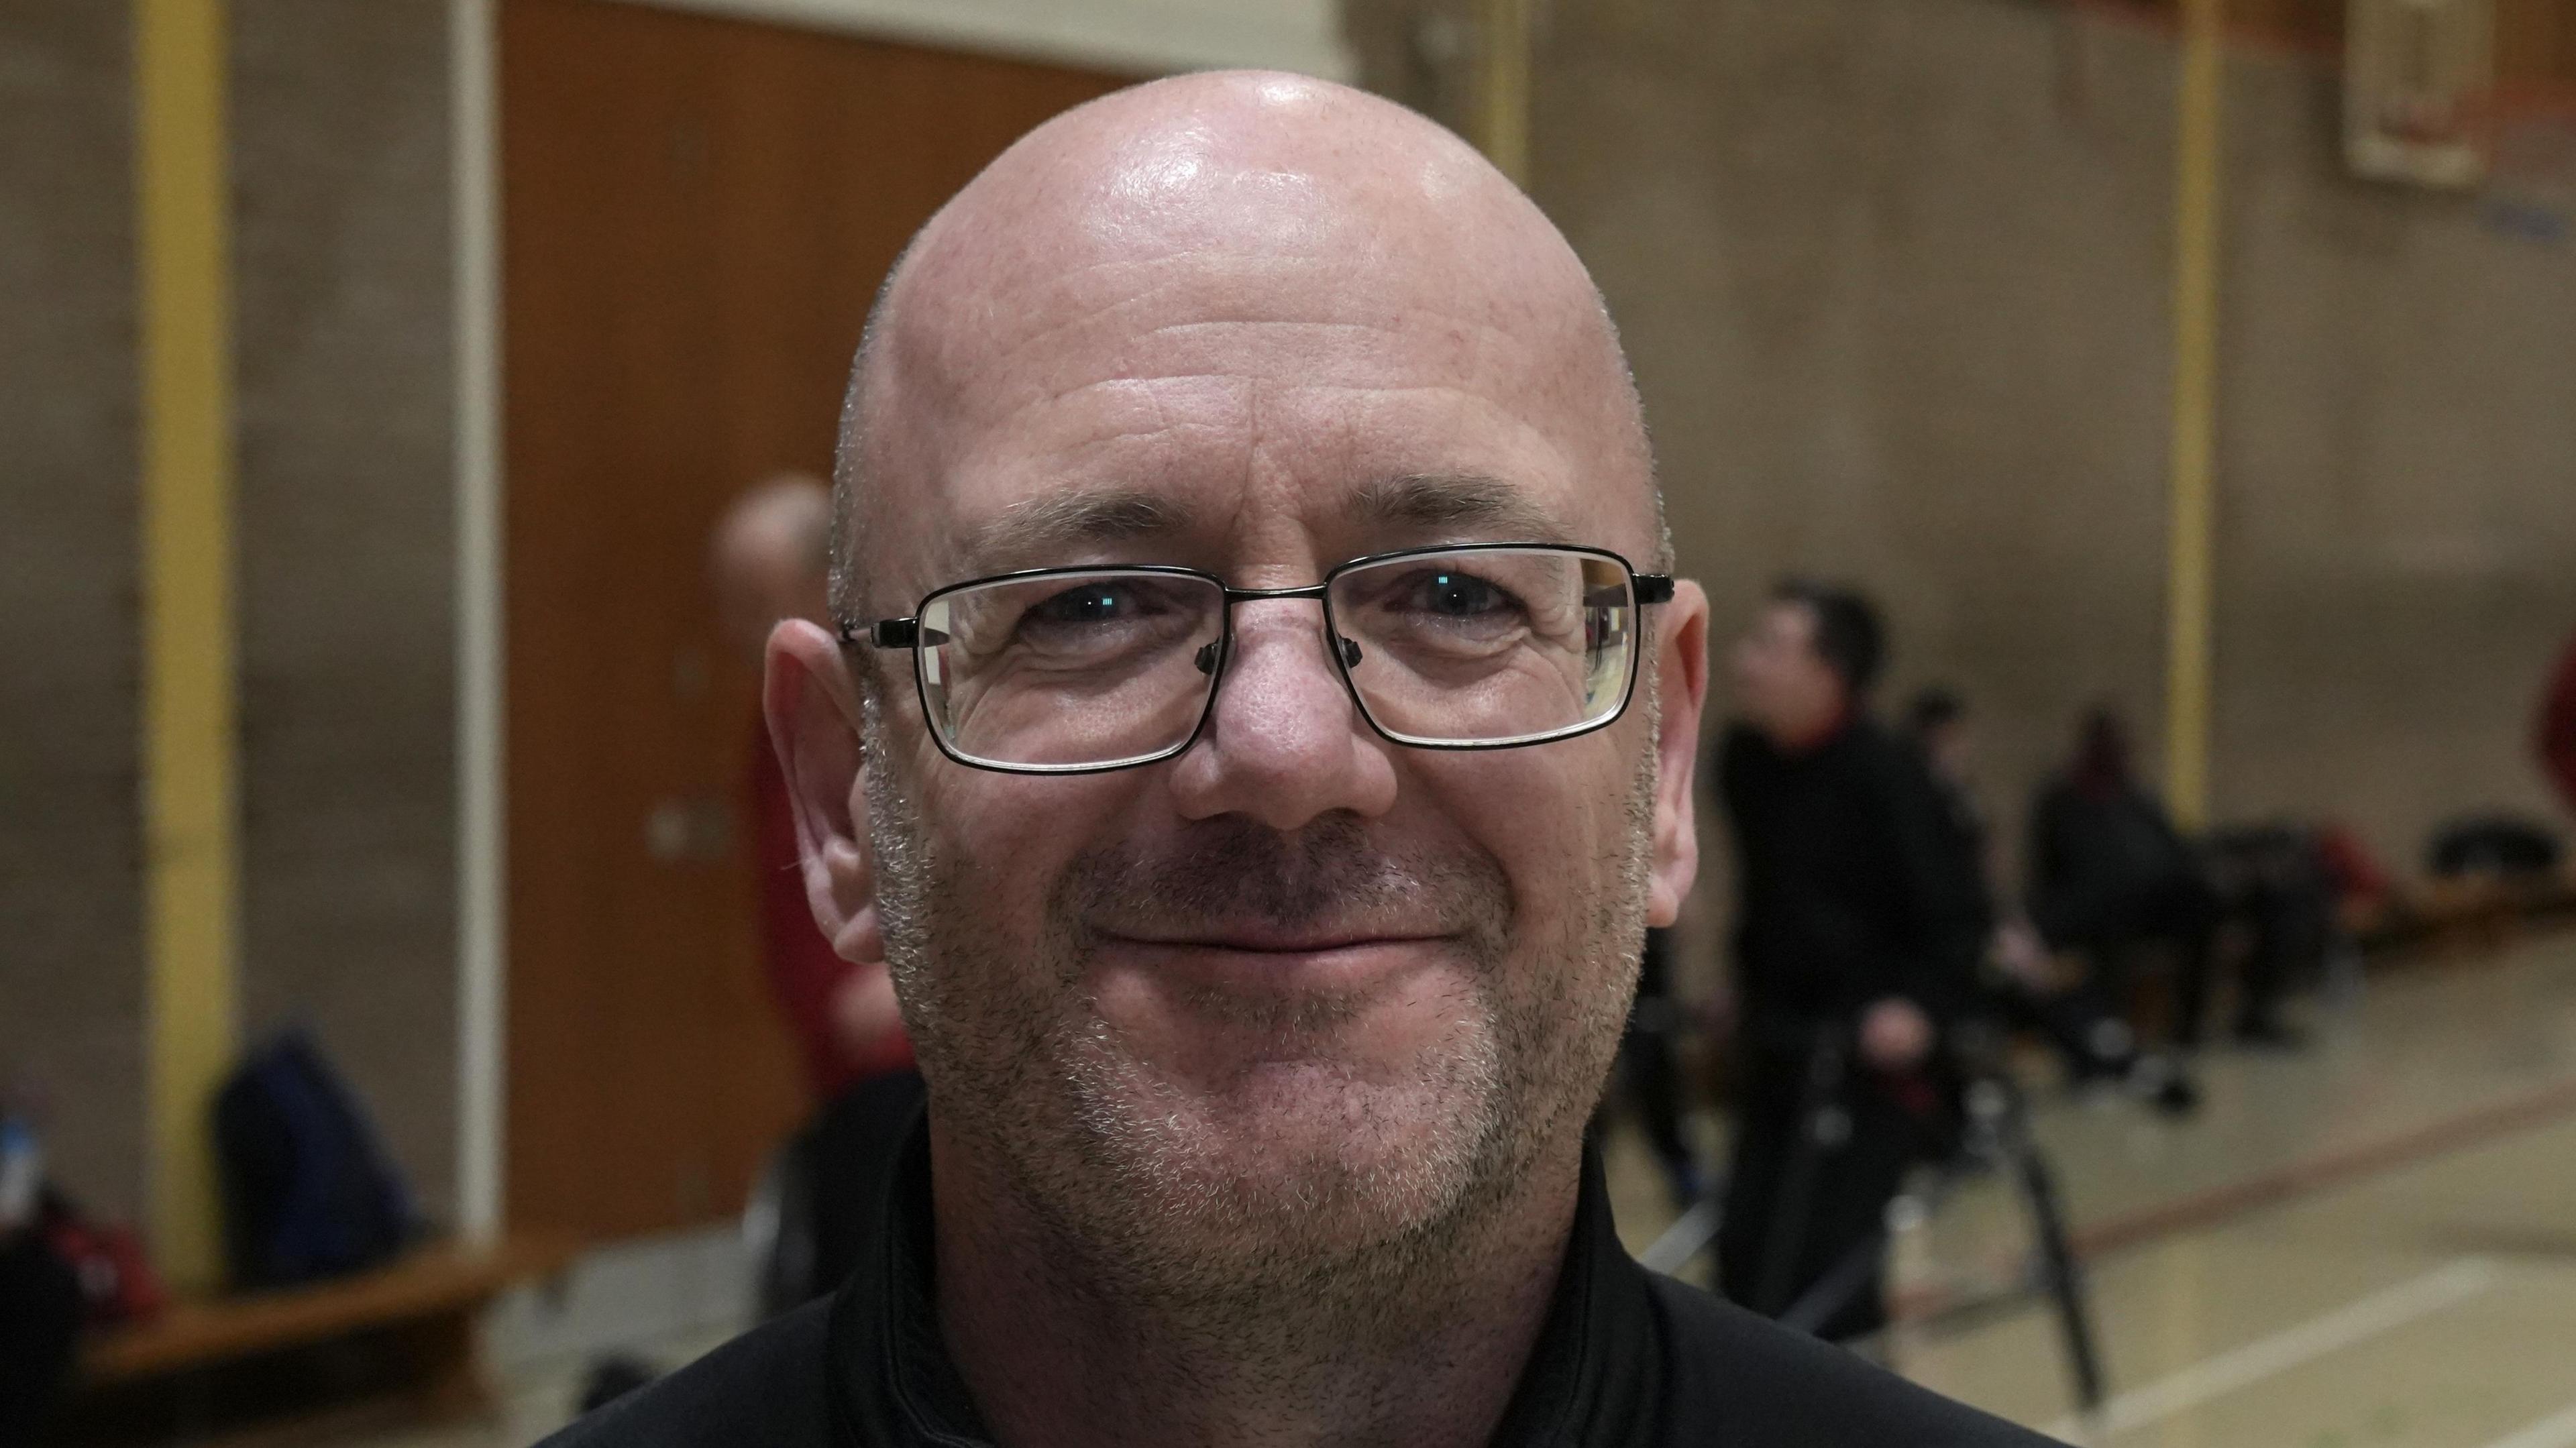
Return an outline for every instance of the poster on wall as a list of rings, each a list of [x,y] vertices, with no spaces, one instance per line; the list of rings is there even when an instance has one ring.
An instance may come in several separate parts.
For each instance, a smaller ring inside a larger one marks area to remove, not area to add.
[[[2345,104],[2345,143],[2348,165],[2367,178],[2449,188],[2474,187],[2486,174],[2491,143],[2489,119],[2493,87],[2493,0],[2349,0]]]

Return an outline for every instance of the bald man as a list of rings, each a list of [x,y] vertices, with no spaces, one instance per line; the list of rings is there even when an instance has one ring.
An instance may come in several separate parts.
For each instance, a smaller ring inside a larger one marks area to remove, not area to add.
[[[956,1445],[1233,1444],[2002,1444],[2038,1441],[1640,1268],[1620,1249],[1586,1124],[1618,1044],[1645,927],[1672,923],[1695,868],[1691,772],[1706,684],[1704,596],[1671,576],[1645,430],[1615,335],[1581,263],[1533,205],[1459,140],[1400,107],[1303,78],[1234,73],[1158,81],[1069,112],[1014,145],[926,226],[886,287],[859,353],[843,437],[834,630],[786,623],[769,640],[767,712],[796,799],[808,895],[842,956],[887,962],[929,1086],[929,1109],[889,1182],[887,1240],[831,1301],[773,1323],[571,1431],[572,1444]]]

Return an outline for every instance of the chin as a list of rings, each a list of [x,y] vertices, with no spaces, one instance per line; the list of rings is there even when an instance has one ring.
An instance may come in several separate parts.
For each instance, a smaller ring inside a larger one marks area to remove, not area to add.
[[[1413,1069],[1392,1078],[1318,1062],[1258,1063],[1215,1085],[1170,1079],[1137,1060],[1094,1058],[1078,1066],[1086,1151],[1117,1189],[1095,1204],[1120,1218],[1120,1231],[1159,1233],[1155,1254],[1186,1281],[1211,1276],[1244,1285],[1361,1259],[1415,1240],[1491,1193],[1508,1156],[1502,1083],[1490,1037],[1480,1033],[1414,1063]]]

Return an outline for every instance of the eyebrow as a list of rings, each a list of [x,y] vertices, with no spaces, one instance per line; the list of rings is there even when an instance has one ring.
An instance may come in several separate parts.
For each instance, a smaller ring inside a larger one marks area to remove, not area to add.
[[[1191,520],[1187,508],[1168,498],[1124,487],[1051,493],[1015,504],[973,532],[967,555],[984,567],[1050,558],[1078,547],[1176,535],[1188,530]]]
[[[966,556],[979,571],[1021,566],[1032,560],[1052,561],[1081,547],[1178,536],[1189,532],[1195,520],[1187,506],[1163,495],[1121,486],[1051,493],[1014,504],[972,532]],[[1353,493],[1346,512],[1365,526],[1454,536],[1470,531],[1515,541],[1563,542],[1568,534],[1556,517],[1512,484],[1490,476],[1460,473],[1404,475],[1365,483]]]
[[[1565,542],[1566,530],[1551,512],[1532,501],[1523,490],[1498,478],[1473,474],[1417,474],[1382,480],[1361,487],[1354,498],[1355,511],[1363,521],[1383,526],[1443,532],[1470,529],[1519,541]]]

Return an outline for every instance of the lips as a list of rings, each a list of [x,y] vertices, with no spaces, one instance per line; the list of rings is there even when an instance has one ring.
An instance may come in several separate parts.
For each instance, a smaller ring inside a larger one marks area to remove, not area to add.
[[[1120,944],[1181,950],[1221,951],[1257,954],[1308,955],[1378,946],[1395,946],[1432,943],[1450,938],[1443,932],[1395,932],[1372,930],[1229,929],[1171,934],[1105,931],[1102,938]]]
[[[1099,961],[1113,970],[1130,970],[1224,992],[1369,993],[1450,956],[1456,941],[1452,935],[1374,930],[1229,927],[1174,933],[1101,932]]]

